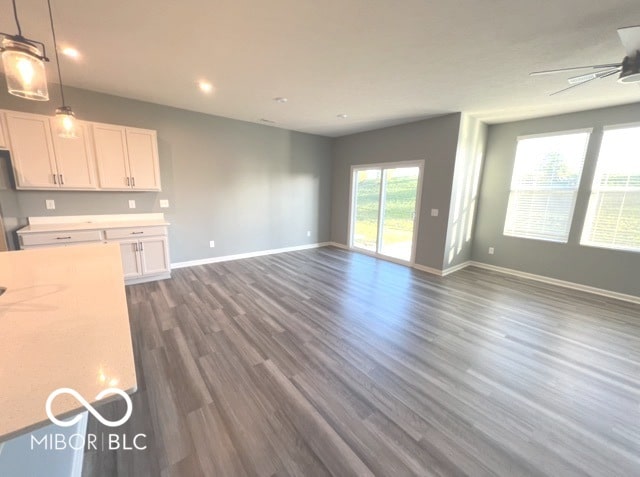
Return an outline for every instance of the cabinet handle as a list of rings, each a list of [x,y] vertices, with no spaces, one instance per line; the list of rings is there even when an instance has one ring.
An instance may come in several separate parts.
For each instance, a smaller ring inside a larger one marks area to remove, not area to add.
[[[60,182],[61,185],[64,185],[64,181],[63,176],[62,174],[59,174]]]
[[[131,177],[132,185],[134,188],[135,186],[135,177]]]
[[[143,234],[144,234],[144,231],[138,231],[134,232],[131,232],[132,235]]]
[[[57,185],[57,175],[55,174],[53,174],[53,183]]]
[[[139,242],[139,250],[142,251],[144,250],[143,245],[143,243],[141,242]]]
[[[56,237],[57,240],[71,239],[71,236],[66,236],[64,237]]]
[[[138,243],[136,242],[134,242],[134,251],[137,252],[138,252]]]
[[[126,177],[126,185],[129,186],[130,186],[130,178],[128,177]]]

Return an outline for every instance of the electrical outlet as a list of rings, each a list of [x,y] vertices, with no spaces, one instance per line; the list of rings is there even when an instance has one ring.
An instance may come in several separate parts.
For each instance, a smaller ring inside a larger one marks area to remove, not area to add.
[[[51,199],[47,199],[45,202],[47,211],[48,210],[54,210],[55,208],[55,201]]]
[[[136,204],[135,200],[130,200],[128,201],[129,207],[130,209],[134,209],[136,208]]]
[[[488,254],[493,255],[495,251],[494,247],[489,247],[488,250]]]
[[[214,240],[211,240],[209,243],[210,248],[214,248],[215,247],[215,243]]]
[[[165,199],[161,199],[160,198],[159,203],[160,208],[169,208],[169,200]]]
[[[311,231],[307,231],[307,237],[311,237]]]
[[[437,217],[439,214],[439,209],[431,209],[431,216],[433,217]]]

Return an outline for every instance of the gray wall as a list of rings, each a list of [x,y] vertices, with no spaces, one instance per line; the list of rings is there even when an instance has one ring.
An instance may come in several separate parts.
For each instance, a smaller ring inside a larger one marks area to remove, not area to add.
[[[476,215],[480,176],[487,137],[487,126],[480,121],[466,114],[462,114],[460,124],[458,143],[451,196],[451,204],[447,230],[446,251],[443,264],[444,269],[451,268],[470,260],[472,254],[473,232]]]
[[[618,251],[581,246],[579,242],[590,193],[603,126],[640,121],[640,103],[630,105],[490,126],[480,195],[479,206],[472,256],[473,260],[517,270],[633,295],[640,295],[640,253]],[[577,129],[594,127],[588,149],[568,243],[562,244],[503,236],[503,230],[515,154],[517,136]],[[495,255],[488,255],[489,246],[495,247]]]
[[[177,262],[327,241],[330,236],[331,168],[331,139],[245,122],[218,117],[68,87],[67,101],[81,119],[139,127],[157,130],[162,184],[162,192],[95,192],[17,191],[9,186],[7,154],[0,156],[0,207],[8,229],[13,230],[24,224],[27,216],[164,212],[172,224],[170,228],[171,262]],[[0,84],[0,108],[52,115],[59,101],[55,98],[45,103],[22,100],[8,94],[2,80]],[[46,211],[44,200],[55,199],[56,211]],[[160,209],[158,199],[169,199],[170,209]],[[136,199],[136,210],[128,209],[128,199]],[[209,248],[209,240],[215,240],[216,248]]]
[[[331,237],[333,241],[343,244],[348,244],[350,171],[352,165],[419,160],[425,160],[423,184],[416,249],[416,263],[437,269],[442,269],[451,196],[451,191],[461,115],[456,113],[413,123],[376,130],[342,137],[335,140],[333,155],[333,183],[331,225]],[[431,208],[439,209],[439,217],[430,217]]]

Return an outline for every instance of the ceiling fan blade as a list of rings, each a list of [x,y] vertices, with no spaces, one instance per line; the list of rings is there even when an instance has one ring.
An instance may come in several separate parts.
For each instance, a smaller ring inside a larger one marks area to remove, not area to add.
[[[622,70],[620,69],[614,69],[599,76],[597,77],[600,79],[605,78],[618,73]]]
[[[620,68],[613,68],[611,69],[605,70],[593,73],[590,73],[582,75],[571,77],[567,80],[569,84],[575,84],[582,83],[589,80],[594,79],[607,77],[620,71]]]
[[[573,67],[557,69],[532,72],[528,75],[532,76],[552,74],[565,72],[570,71],[586,69],[596,69],[598,70],[616,68],[621,66],[620,62],[619,63],[611,64],[594,65]]]
[[[596,77],[574,84],[568,87],[550,94],[549,96],[553,96],[561,93],[573,88],[586,84],[599,78],[600,77]]]
[[[640,26],[631,26],[629,27],[619,28],[617,31],[621,41],[626,50],[627,56],[631,56],[635,55],[636,51],[640,50]]]

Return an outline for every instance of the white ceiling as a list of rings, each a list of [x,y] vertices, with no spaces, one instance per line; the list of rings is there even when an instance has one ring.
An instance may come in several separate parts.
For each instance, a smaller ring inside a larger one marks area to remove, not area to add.
[[[618,85],[615,75],[553,97],[547,95],[565,86],[567,75],[528,77],[529,71],[619,61],[626,55],[615,30],[619,27],[640,24],[639,0],[230,0],[52,0],[59,43],[76,46],[83,54],[81,61],[63,60],[64,83],[87,89],[253,122],[266,118],[280,127],[333,137],[462,110],[491,123],[640,101],[640,88],[636,85]],[[45,0],[17,0],[24,35],[51,43]],[[10,0],[1,0],[0,31],[15,33]],[[216,93],[204,97],[194,82],[203,77],[214,83]],[[283,105],[272,100],[280,95],[290,99]],[[350,115],[346,120],[335,117],[341,112]],[[48,65],[51,79],[54,75],[53,64]]]

